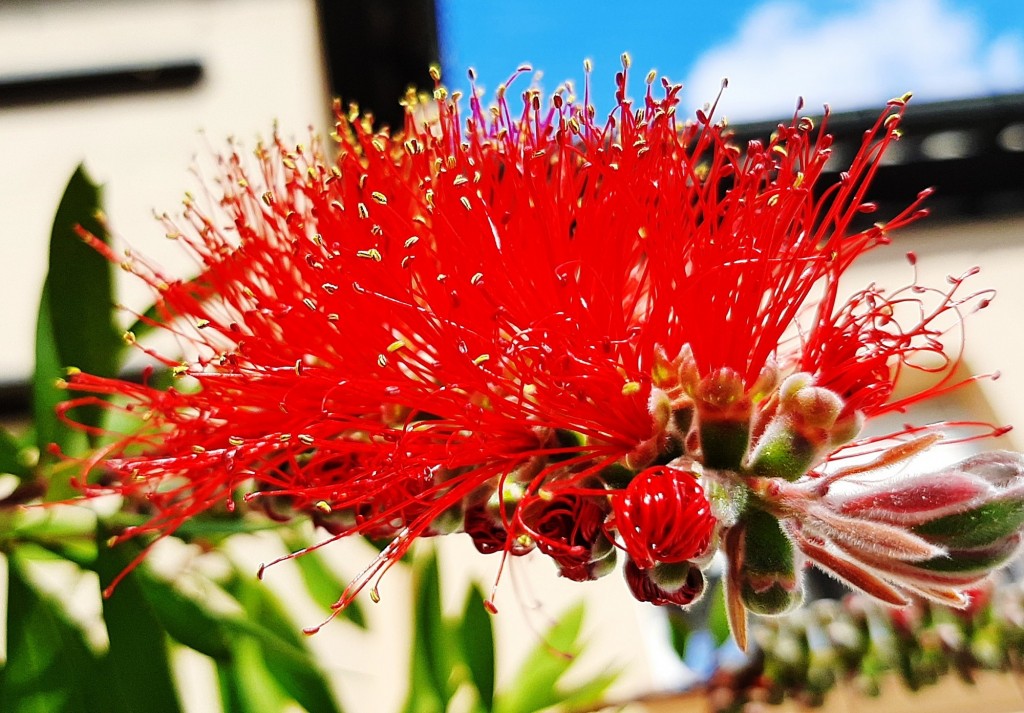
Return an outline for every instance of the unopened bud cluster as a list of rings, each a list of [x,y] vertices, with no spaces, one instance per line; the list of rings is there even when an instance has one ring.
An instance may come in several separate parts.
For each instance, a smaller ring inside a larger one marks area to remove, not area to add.
[[[900,610],[884,606],[858,593],[839,601],[817,600],[788,618],[758,619],[751,629],[753,649],[743,666],[718,669],[708,683],[710,703],[717,713],[759,710],[758,704],[777,704],[788,698],[807,706],[822,706],[831,690],[845,687],[865,696],[879,696],[887,677],[898,678],[910,692],[939,683],[945,676],[954,675],[971,684],[979,671],[1001,672],[1018,669],[1024,653],[1024,590],[1018,583],[995,587],[987,586],[967,591],[969,603],[965,609],[953,609],[922,599]]]

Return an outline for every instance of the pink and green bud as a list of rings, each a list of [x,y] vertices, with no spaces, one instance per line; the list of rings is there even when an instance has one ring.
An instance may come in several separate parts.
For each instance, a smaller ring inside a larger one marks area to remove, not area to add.
[[[847,441],[853,425],[846,419],[838,422],[844,407],[843,400],[835,393],[825,388],[814,386],[811,375],[801,373],[790,376],[779,386],[777,411],[760,437],[750,459],[750,470],[759,477],[779,477],[792,482],[803,476],[826,455],[835,444],[838,436]]]
[[[998,452],[970,458],[939,472],[917,475],[897,482],[888,481],[855,495],[843,497],[829,497],[832,507],[845,516],[903,527],[932,544],[951,550],[985,548],[1005,541],[1015,535],[1024,525],[1024,460],[1018,453]]]

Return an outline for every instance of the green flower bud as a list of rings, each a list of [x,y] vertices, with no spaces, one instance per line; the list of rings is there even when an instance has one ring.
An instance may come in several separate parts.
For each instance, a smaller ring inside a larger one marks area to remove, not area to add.
[[[754,507],[745,514],[739,526],[743,528],[738,577],[741,598],[745,607],[752,612],[764,615],[777,615],[789,611],[802,601],[802,592],[793,545],[783,531],[780,523],[775,517]]]
[[[745,393],[745,387],[742,377],[732,369],[722,369],[702,379],[695,390],[700,444],[703,455],[703,462],[706,467],[724,470],[739,470],[746,455],[750,440],[750,430],[752,403]]]

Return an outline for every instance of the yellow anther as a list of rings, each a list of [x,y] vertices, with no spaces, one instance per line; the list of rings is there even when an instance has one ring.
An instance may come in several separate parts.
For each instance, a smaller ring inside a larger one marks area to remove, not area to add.
[[[371,249],[361,250],[357,251],[357,256],[361,258],[370,259],[376,262],[380,262],[382,260],[382,256],[380,252],[375,248],[369,248]]]

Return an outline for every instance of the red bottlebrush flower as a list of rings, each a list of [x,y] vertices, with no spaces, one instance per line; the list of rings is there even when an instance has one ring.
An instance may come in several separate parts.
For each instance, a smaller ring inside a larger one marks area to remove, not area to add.
[[[151,285],[158,299],[150,325],[177,337],[185,354],[146,353],[179,379],[169,390],[77,373],[68,381],[79,394],[63,411],[116,395],[105,407],[139,417],[139,428],[114,438],[85,465],[105,464],[103,482],[81,484],[87,496],[114,493],[148,502],[153,519],[123,535],[169,534],[185,521],[240,494],[307,513],[336,537],[359,535],[393,541],[338,601],[342,606],[422,537],[464,530],[482,552],[545,553],[573,580],[604,573],[609,545],[625,550],[631,590],[646,602],[686,604],[699,594],[697,557],[751,512],[765,512],[780,557],[757,552],[752,527],[743,527],[743,560],[761,569],[733,579],[752,587],[785,563],[781,577],[795,567],[784,487],[816,480],[816,468],[855,435],[864,418],[908,403],[890,401],[894,379],[924,351],[955,361],[938,342],[941,318],[985,305],[987,293],[959,297],[960,283],[935,294],[917,286],[889,294],[874,286],[843,302],[838,280],[856,259],[923,214],[917,202],[888,221],[860,230],[854,224],[883,151],[898,138],[905,100],[893,100],[867,133],[848,170],[829,188],[819,186],[831,156],[829,135],[805,117],[780,126],[771,139],[739,148],[706,111],[687,121],[678,112],[680,86],[651,77],[638,106],[625,97],[625,70],[617,77],[616,109],[605,119],[559,92],[547,100],[529,88],[517,113],[503,84],[489,112],[474,89],[466,112],[439,87],[432,102],[409,95],[403,130],[375,129],[366,117],[338,110],[333,149],[318,138],[296,147],[277,137],[247,161],[235,150],[224,157],[204,199],[187,199],[182,220],[165,219],[167,230],[201,266],[193,280],[174,279],[134,256],[122,264]],[[756,587],[757,606],[770,614],[774,602]],[[941,380],[918,400],[950,386]],[[920,307],[907,322],[903,307]]]

